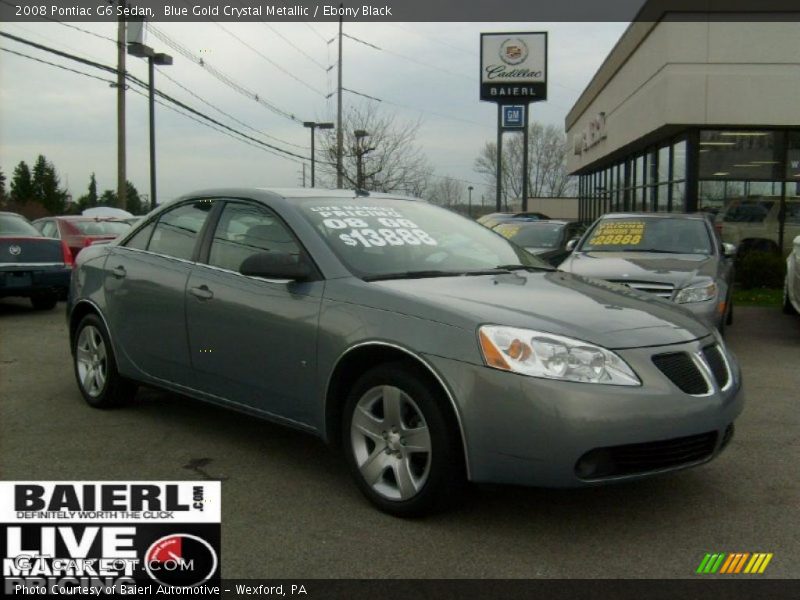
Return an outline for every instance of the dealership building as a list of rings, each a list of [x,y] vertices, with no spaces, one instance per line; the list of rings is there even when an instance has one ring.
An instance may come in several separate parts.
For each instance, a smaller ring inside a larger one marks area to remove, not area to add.
[[[579,177],[579,218],[586,221],[611,211],[682,212],[704,211],[720,214],[738,207],[762,213],[773,208],[780,220],[800,222],[800,14],[767,13],[669,13],[657,8],[665,3],[651,0],[618,41],[566,118],[570,173]]]

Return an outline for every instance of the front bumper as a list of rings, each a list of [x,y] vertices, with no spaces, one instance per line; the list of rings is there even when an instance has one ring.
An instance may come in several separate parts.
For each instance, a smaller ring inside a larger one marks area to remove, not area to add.
[[[575,487],[615,481],[635,479],[697,465],[714,458],[728,442],[732,433],[732,424],[743,408],[744,397],[741,391],[741,374],[734,358],[727,352],[730,380],[723,390],[714,381],[705,395],[692,395],[684,392],[654,365],[652,356],[664,353],[685,352],[695,354],[716,340],[710,337],[700,341],[654,348],[642,348],[616,351],[638,373],[642,386],[632,387],[574,383],[528,377],[434,356],[426,357],[448,384],[459,408],[471,481],[551,487]],[[698,439],[693,436],[705,436],[708,451],[701,456],[689,455],[689,460],[661,468],[655,467],[636,472],[616,473],[601,469],[590,475],[580,460],[593,451],[632,445],[649,452],[653,442],[667,442],[667,452],[675,452],[670,445],[681,438]]]

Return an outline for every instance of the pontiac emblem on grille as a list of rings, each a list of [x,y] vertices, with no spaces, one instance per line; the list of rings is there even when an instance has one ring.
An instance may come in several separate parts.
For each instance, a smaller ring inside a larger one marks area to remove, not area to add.
[[[10,246],[9,246],[8,250],[11,255],[16,256],[20,255],[22,250],[20,246],[18,245],[12,245]]]

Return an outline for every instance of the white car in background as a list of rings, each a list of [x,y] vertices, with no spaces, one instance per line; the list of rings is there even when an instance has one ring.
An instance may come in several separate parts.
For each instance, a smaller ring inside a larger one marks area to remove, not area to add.
[[[787,265],[784,289],[783,309],[786,314],[795,314],[800,313],[800,234],[793,241],[793,250],[789,255],[787,259]]]

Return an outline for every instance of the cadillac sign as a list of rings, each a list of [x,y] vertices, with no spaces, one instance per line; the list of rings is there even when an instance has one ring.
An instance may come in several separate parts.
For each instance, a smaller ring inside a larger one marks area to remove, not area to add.
[[[481,33],[481,83],[480,96],[481,100],[507,104],[524,103],[547,100],[547,32],[528,32],[526,33]]]

